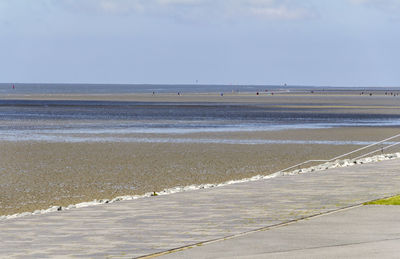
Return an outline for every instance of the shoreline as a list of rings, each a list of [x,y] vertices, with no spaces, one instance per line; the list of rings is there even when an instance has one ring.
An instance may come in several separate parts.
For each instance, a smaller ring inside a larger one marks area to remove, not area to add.
[[[53,206],[47,209],[37,210],[30,212],[25,212],[8,215],[0,215],[0,221],[14,219],[28,216],[32,216],[73,209],[77,209],[85,207],[94,206],[123,201],[133,200],[152,197],[152,196],[167,195],[183,192],[220,187],[233,184],[265,180],[281,176],[287,176],[300,174],[321,172],[329,169],[341,167],[347,167],[356,165],[376,162],[400,158],[400,152],[395,153],[385,154],[358,159],[357,160],[351,159],[337,160],[332,162],[328,162],[314,166],[298,169],[292,171],[286,172],[279,171],[268,175],[258,175],[248,178],[237,180],[232,180],[221,183],[181,186],[165,189],[159,192],[148,192],[142,195],[124,196],[118,196],[112,199],[104,199],[78,203],[69,205],[65,207],[61,206]]]

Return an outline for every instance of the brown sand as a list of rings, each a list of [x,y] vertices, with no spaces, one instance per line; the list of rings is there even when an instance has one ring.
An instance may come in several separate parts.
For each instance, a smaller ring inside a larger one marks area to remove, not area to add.
[[[253,140],[251,139],[260,140],[315,140],[346,141],[379,141],[395,135],[400,134],[400,128],[390,127],[343,127],[339,128],[309,129],[297,129],[274,131],[263,131],[241,132],[217,132],[195,133],[179,134],[175,135],[171,134],[122,134],[119,136],[130,137],[144,137],[155,138],[159,137],[178,138],[205,139],[224,139]],[[399,141],[400,138],[397,138],[392,141]],[[99,136],[109,136],[111,135],[104,134]],[[84,136],[81,133],[80,136]]]
[[[205,144],[163,144],[141,143],[56,143],[34,142],[0,142],[0,173],[2,177],[0,192],[0,215],[9,214],[46,208],[53,205],[65,206],[70,204],[97,199],[112,198],[121,195],[142,194],[149,191],[159,191],[166,188],[199,183],[213,183],[248,177],[259,174],[268,174],[309,159],[327,159],[354,149],[359,146],[300,145],[284,144],[258,145]],[[269,132],[255,133],[258,137],[292,139],[329,139],[378,140],[397,133],[396,129],[365,128],[361,129],[344,128],[342,129],[329,129],[290,131],[283,131],[276,134]],[[252,133],[235,133],[235,138],[245,139],[250,136],[254,137]]]

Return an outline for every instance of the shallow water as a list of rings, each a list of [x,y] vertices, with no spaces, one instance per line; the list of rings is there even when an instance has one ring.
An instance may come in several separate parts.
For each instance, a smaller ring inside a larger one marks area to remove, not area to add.
[[[299,111],[292,109],[264,107],[256,104],[236,104],[202,103],[161,103],[157,102],[149,103],[105,101],[57,101],[23,100],[0,100],[0,140],[19,140],[55,141],[60,137],[73,142],[78,141],[79,135],[87,134],[85,138],[81,137],[79,141],[102,141],[100,134],[108,134],[113,136],[104,136],[104,141],[121,141],[122,135],[131,134],[167,134],[171,135],[197,133],[275,131],[291,129],[308,129],[337,127],[394,126],[400,126],[400,115],[396,114],[323,113],[318,113]],[[164,138],[155,142],[167,142],[169,138]],[[97,136],[89,139],[88,135]],[[149,143],[149,138],[142,140]]]

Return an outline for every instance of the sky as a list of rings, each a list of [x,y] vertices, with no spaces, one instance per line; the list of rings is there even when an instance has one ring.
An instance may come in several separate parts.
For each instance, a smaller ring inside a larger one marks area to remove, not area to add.
[[[342,86],[400,86],[400,0],[91,0],[0,0],[0,82],[43,83],[193,84],[236,84]]]

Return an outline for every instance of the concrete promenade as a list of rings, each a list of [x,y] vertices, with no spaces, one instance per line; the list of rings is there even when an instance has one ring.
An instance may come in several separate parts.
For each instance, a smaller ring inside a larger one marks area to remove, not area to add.
[[[263,258],[285,259],[290,258],[322,258],[326,259],[347,258],[399,258],[400,252],[400,206],[363,206],[340,211],[302,220],[289,224],[236,237],[175,252],[160,257],[164,259],[194,258],[198,259],[209,258],[250,258],[254,259]]]
[[[278,177],[272,179],[238,184],[215,188],[115,203],[16,219],[0,221],[0,258],[44,258],[67,257],[131,258],[160,252],[209,240],[221,238],[285,222],[358,204],[370,200],[398,194],[400,190],[400,159],[386,161],[343,168],[331,169],[314,173]],[[345,227],[338,220],[337,229]],[[297,240],[303,236],[295,236]],[[362,209],[359,214],[363,215]],[[358,213],[353,218],[357,218]]]

